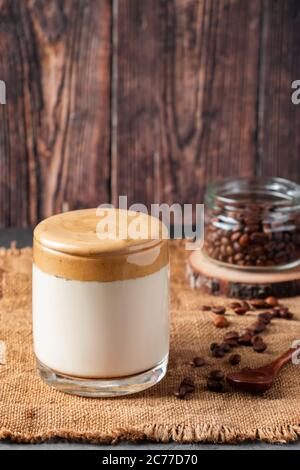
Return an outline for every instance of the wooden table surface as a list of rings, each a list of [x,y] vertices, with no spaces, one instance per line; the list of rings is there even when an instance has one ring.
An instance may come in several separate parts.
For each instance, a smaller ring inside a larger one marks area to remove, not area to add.
[[[106,445],[98,445],[86,443],[68,442],[60,440],[53,440],[48,442],[36,444],[18,444],[5,440],[0,442],[0,450],[52,450],[77,450],[81,449],[90,450],[128,450],[132,449],[147,450],[157,450],[157,452],[176,450],[180,451],[189,450],[233,450],[231,449],[241,450],[300,450],[300,441],[294,443],[282,445],[274,445],[261,442],[252,442],[236,445],[222,444],[218,445],[212,444],[178,444],[174,443],[164,444],[157,444],[150,442],[143,442],[139,444],[133,444],[124,442],[117,445],[110,446]],[[29,229],[2,229],[0,232],[0,246],[9,247],[11,240],[16,240],[18,247],[28,246],[32,244],[32,231]]]

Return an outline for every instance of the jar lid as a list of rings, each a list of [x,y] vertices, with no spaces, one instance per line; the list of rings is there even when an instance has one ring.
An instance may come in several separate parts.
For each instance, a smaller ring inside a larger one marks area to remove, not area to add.
[[[159,219],[143,213],[109,208],[87,209],[67,212],[49,217],[36,226],[34,233],[34,249],[33,254],[34,264],[44,272],[68,279],[91,281],[111,281],[141,277],[157,271],[168,263],[168,250],[167,246],[168,232],[167,228]]]

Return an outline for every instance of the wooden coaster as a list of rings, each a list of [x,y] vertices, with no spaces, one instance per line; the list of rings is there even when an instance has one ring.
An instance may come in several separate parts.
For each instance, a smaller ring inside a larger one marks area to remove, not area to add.
[[[222,295],[231,298],[247,299],[260,298],[266,298],[267,296],[284,297],[290,297],[300,295],[300,267],[274,272],[254,272],[221,266],[211,260],[199,250],[194,250],[189,258],[187,268],[187,273],[189,281],[192,287],[200,289],[203,292],[213,295]]]

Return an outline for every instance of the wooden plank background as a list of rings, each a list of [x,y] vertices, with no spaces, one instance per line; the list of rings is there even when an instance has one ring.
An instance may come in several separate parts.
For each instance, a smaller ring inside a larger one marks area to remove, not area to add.
[[[44,217],[62,210],[96,206],[103,202],[116,202],[118,195],[128,195],[130,203],[174,202],[185,203],[202,202],[206,181],[227,176],[266,175],[283,176],[300,182],[300,107],[291,103],[291,82],[300,78],[300,2],[295,0],[25,0],[0,0],[0,79],[5,81],[7,88],[7,103],[0,106],[0,227],[33,225]]]

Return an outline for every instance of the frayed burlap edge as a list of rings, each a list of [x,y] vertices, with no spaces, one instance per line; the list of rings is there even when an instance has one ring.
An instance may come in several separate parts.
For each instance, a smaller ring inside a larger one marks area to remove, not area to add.
[[[297,441],[300,437],[300,425],[292,425],[280,426],[273,428],[264,428],[247,431],[247,435],[240,431],[221,426],[198,425],[194,427],[186,426],[177,426],[155,425],[153,426],[145,426],[143,431],[133,429],[118,429],[109,434],[93,432],[51,431],[44,433],[34,435],[15,432],[3,429],[0,433],[0,440],[9,439],[15,442],[22,443],[38,443],[53,439],[61,439],[99,444],[115,444],[121,441],[137,442],[146,440],[161,443],[177,442],[178,443],[197,443],[234,444],[248,441],[260,441],[277,444],[284,444]]]

